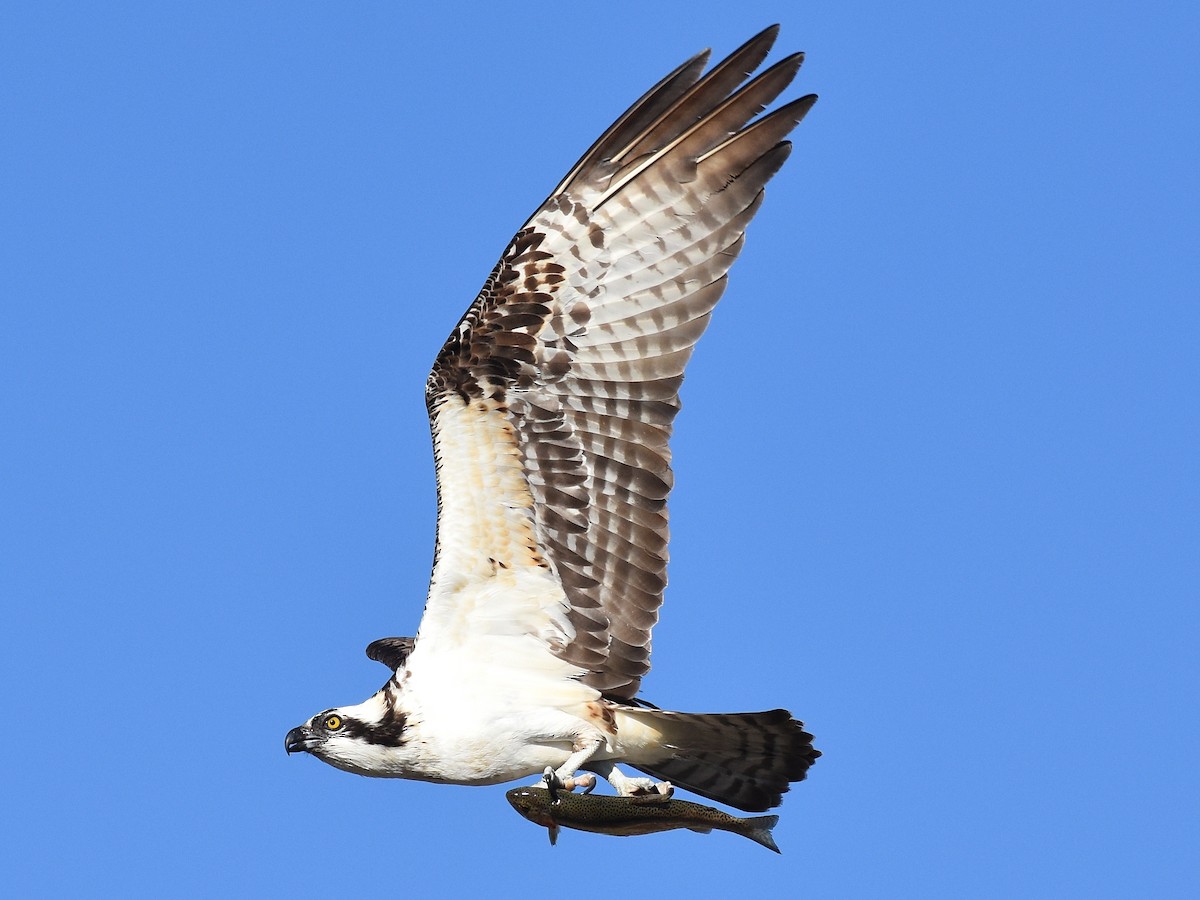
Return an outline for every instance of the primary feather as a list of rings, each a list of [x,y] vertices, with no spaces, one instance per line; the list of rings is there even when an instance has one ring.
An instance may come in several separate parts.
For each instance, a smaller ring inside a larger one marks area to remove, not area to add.
[[[583,680],[613,698],[632,698],[649,667],[650,639],[666,585],[668,530],[667,497],[672,485],[669,443],[684,368],[721,294],[765,185],[791,150],[783,139],[816,99],[806,96],[745,127],[792,80],[803,58],[796,53],[735,91],[768,52],[778,30],[769,28],[701,78],[706,53],[695,57],[646,94],[584,156],[506,249],[478,297],[440,352],[426,387],[439,468],[440,519],[437,553],[422,638],[441,620],[440,605],[457,605],[456,584],[466,569],[488,577],[493,566],[542,566],[552,571],[567,598],[566,627],[551,639],[560,657],[587,670]],[[469,480],[481,464],[489,465],[496,489],[473,490]],[[458,438],[468,431],[487,447],[467,450]]]

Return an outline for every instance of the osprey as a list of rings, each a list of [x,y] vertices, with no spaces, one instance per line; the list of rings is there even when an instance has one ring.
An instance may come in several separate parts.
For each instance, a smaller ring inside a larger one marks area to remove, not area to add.
[[[438,355],[425,385],[439,489],[436,550],[425,610],[416,638],[384,638],[366,651],[394,672],[382,689],[361,704],[326,709],[286,735],[287,752],[306,751],[349,773],[471,785],[495,784],[542,773],[548,785],[570,785],[579,770],[599,774],[622,795],[669,790],[669,783],[750,812],[771,809],[819,756],[807,731],[785,709],[728,715],[667,712],[635,698],[649,666],[650,637],[666,587],[670,437],[685,365],[706,326],[769,181],[791,152],[786,137],[817,99],[810,94],[757,117],[792,81],[804,57],[797,52],[747,82],[767,55],[779,30],[777,25],[756,36],[705,74],[708,51],[691,58],[653,87],[599,137],[513,239]],[[619,762],[652,777],[628,776]]]

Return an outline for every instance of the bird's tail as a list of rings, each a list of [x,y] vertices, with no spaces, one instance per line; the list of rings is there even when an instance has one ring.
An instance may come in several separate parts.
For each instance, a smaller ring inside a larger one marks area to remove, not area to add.
[[[630,721],[658,733],[657,750],[648,752],[644,758],[628,758],[629,763],[649,775],[718,802],[751,812],[765,811],[779,805],[791,782],[803,780],[808,769],[821,753],[812,747],[812,735],[784,709],[753,713],[693,714],[646,708],[620,707],[618,721]]]

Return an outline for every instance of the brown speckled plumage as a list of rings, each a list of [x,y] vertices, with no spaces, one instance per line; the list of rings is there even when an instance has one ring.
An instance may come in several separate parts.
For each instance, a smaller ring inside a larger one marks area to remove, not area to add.
[[[504,420],[491,433],[510,438],[519,459],[523,487],[497,499],[510,522],[527,491],[522,527],[530,540],[489,557],[518,553],[556,573],[568,598],[571,635],[554,649],[563,659],[587,670],[585,681],[612,699],[633,699],[649,666],[650,640],[666,584],[668,529],[667,498],[672,486],[669,441],[685,366],[725,286],[726,273],[741,249],[745,227],[760,205],[764,186],[790,153],[785,138],[816,99],[806,96],[754,120],[794,77],[803,57],[793,54],[744,85],[747,75],[765,59],[778,29],[767,29],[702,77],[707,52],[688,61],[655,86],[597,140],[505,250],[476,300],[445,343],[429,377],[426,393],[438,445],[439,499],[457,461],[443,458],[437,434],[439,412],[458,402]],[[440,533],[430,601],[441,582],[451,577]],[[454,567],[462,568],[464,551],[455,550]]]

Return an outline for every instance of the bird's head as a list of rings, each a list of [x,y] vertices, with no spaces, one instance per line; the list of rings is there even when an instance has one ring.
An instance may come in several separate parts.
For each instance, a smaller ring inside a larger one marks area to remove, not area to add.
[[[354,706],[327,709],[287,733],[284,746],[288,753],[307,752],[336,767],[353,773],[374,776],[405,775],[408,768],[405,764],[408,720],[389,685],[365,702]]]

